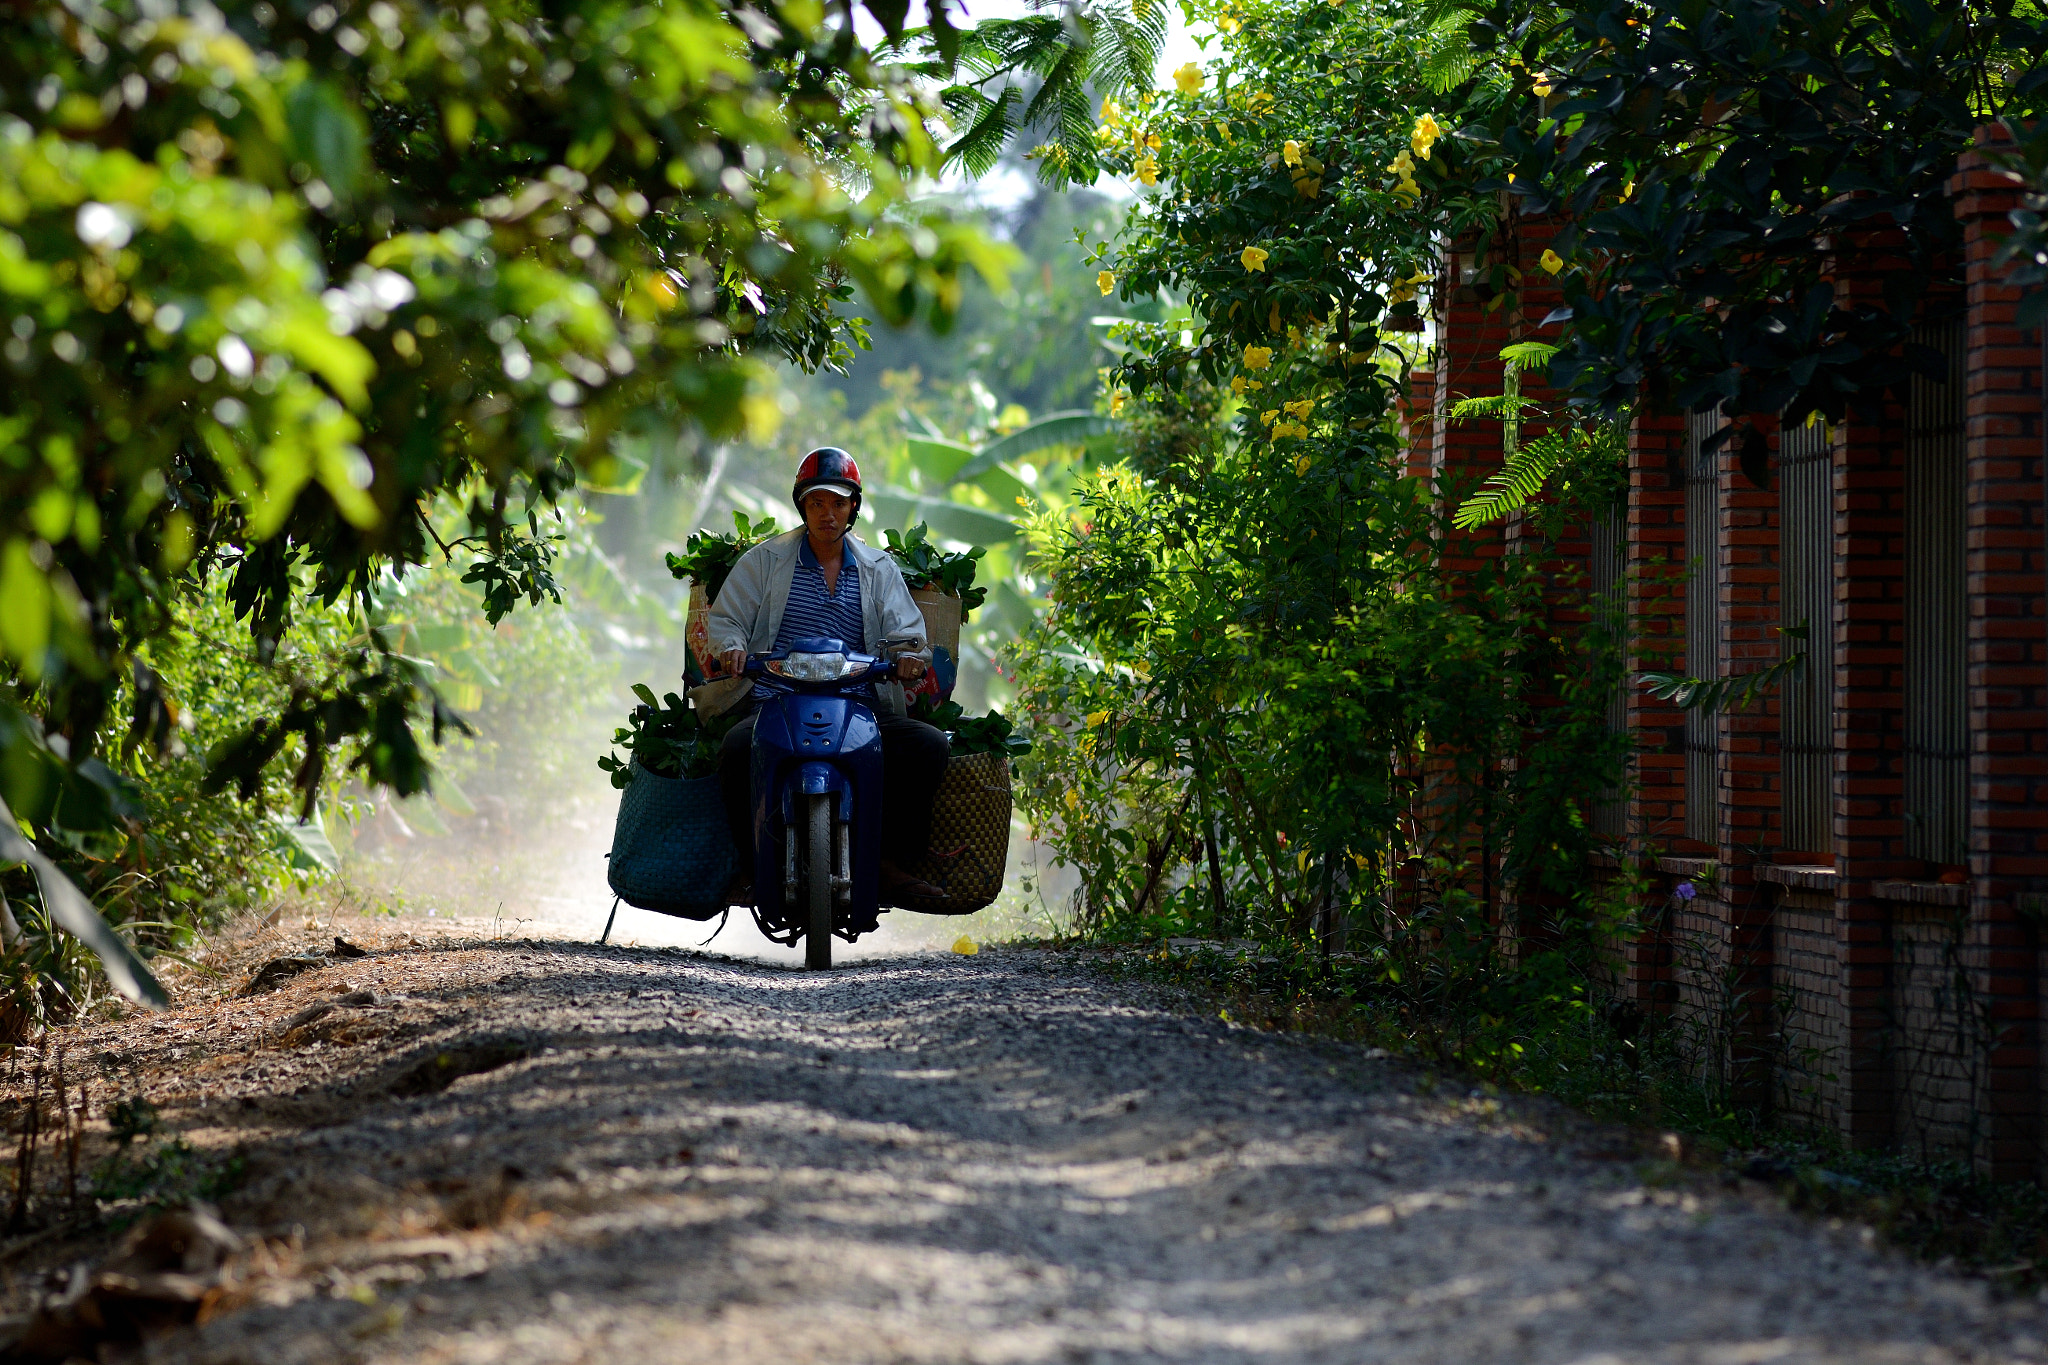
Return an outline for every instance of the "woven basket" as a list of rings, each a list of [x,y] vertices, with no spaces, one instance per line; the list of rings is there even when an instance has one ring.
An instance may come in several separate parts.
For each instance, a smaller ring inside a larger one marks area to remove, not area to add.
[[[944,899],[906,902],[900,908],[935,914],[969,914],[991,905],[1002,890],[1006,868],[1012,806],[1011,778],[1008,757],[987,753],[951,757],[934,802],[931,843],[933,854],[911,869],[915,876],[945,890]],[[964,852],[949,861],[935,855],[964,846]]]
[[[690,581],[685,634],[688,652],[695,671],[687,679],[694,685],[713,675],[713,656],[708,633],[708,620],[709,606],[703,585],[693,577]]]
[[[726,821],[719,778],[679,779],[652,774],[633,760],[630,783],[622,794],[608,870],[609,885],[623,901],[640,909],[693,920],[708,920],[724,912],[724,892],[734,873],[737,856]]]
[[[910,590],[910,595],[924,617],[927,643],[945,649],[949,656],[957,660],[962,622],[961,600],[957,594],[940,592],[930,589],[919,588]]]

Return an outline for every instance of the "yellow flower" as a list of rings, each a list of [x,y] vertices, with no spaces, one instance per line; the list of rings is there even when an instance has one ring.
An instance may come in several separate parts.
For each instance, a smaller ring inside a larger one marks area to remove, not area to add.
[[[1409,151],[1403,150],[1384,168],[1388,171],[1395,174],[1404,180],[1408,180],[1412,176],[1414,168],[1414,161]]]
[[[1224,122],[1219,122],[1214,125],[1220,137],[1224,139],[1227,145],[1234,145],[1234,137],[1228,124]]]
[[[1305,476],[1313,464],[1313,460],[1307,455],[1298,456],[1295,462],[1295,470],[1298,476]]]
[[[1065,796],[1065,803],[1070,810],[1078,810],[1081,800],[1078,789],[1069,789]]]
[[[1100,293],[1104,296],[1111,294],[1115,287],[1115,276],[1113,272],[1108,270],[1098,271],[1097,282]]]
[[[1621,198],[1625,201],[1632,197],[1635,186],[1633,179],[1625,181],[1622,191]]]
[[[1109,713],[1105,710],[1098,710],[1087,715],[1085,719],[1088,727],[1093,728],[1099,727],[1109,719]]]
[[[1542,98],[1550,97],[1553,89],[1552,85],[1546,82],[1540,82],[1532,85],[1532,90],[1535,95]]]
[[[1266,250],[1253,246],[1248,246],[1241,252],[1240,259],[1243,266],[1248,272],[1263,272],[1270,254]]]
[[[1292,417],[1298,419],[1305,419],[1312,411],[1315,406],[1315,401],[1311,399],[1306,399],[1287,402],[1283,404],[1285,411]]]
[[[1104,124],[1112,126],[1121,126],[1124,116],[1119,104],[1112,99],[1104,99],[1101,111],[1101,119]]]
[[[1236,34],[1242,28],[1242,15],[1233,4],[1224,10],[1215,21],[1219,31],[1227,35]]]
[[[1417,119],[1411,137],[1411,146],[1416,155],[1425,160],[1430,159],[1432,144],[1441,137],[1443,130],[1431,114],[1425,113]]]
[[[1162,140],[1157,133],[1150,133],[1143,138],[1143,146],[1153,150],[1159,150],[1163,145]]]
[[[1119,417],[1124,409],[1128,401],[1128,395],[1123,392],[1117,392],[1110,397],[1110,414],[1112,418]]]
[[[1182,94],[1193,94],[1199,91],[1204,83],[1204,76],[1198,65],[1192,60],[1173,71],[1172,76],[1177,87]]]
[[[1280,409],[1272,409],[1262,413],[1260,419],[1263,425],[1271,425],[1279,415]]]
[[[963,935],[956,940],[952,947],[952,952],[958,955],[971,956],[978,954],[980,948],[970,937]]]
[[[1540,258],[1540,264],[1545,271],[1554,276],[1561,272],[1565,264],[1564,260],[1552,249],[1546,248]]]
[[[1298,166],[1302,164],[1302,156],[1300,144],[1296,140],[1289,139],[1283,145],[1283,159],[1286,165],[1293,166]]]
[[[1134,163],[1134,170],[1140,182],[1148,187],[1158,184],[1159,163],[1149,153]]]
[[[1249,392],[1258,391],[1264,387],[1263,382],[1247,379],[1242,376],[1233,376],[1231,383],[1232,393],[1240,397]]]
[[[1268,369],[1271,363],[1272,349],[1268,347],[1246,346],[1243,355],[1243,362],[1246,368],[1257,371]]]

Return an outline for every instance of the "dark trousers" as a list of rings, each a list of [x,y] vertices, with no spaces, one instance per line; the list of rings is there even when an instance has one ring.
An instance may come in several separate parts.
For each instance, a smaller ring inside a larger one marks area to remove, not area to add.
[[[949,741],[944,733],[926,722],[875,712],[883,751],[881,856],[906,869],[925,856],[929,843],[933,802],[949,758]],[[751,747],[757,711],[751,711],[724,737],[720,754],[722,793],[730,828],[741,857],[741,875],[750,879],[754,865],[753,836],[751,816]]]

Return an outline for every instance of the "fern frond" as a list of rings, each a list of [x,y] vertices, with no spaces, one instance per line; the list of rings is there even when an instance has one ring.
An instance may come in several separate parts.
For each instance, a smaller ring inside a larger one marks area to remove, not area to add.
[[[1536,401],[1519,396],[1503,394],[1461,399],[1451,406],[1449,416],[1452,421],[1485,420],[1510,420],[1541,407]]]
[[[993,100],[967,87],[955,87],[942,93],[941,97],[956,125],[966,122],[968,127],[945,151],[946,162],[961,164],[970,175],[977,177],[985,174],[997,164],[1012,128],[1010,110],[1018,95],[1014,87],[1005,86]]]
[[[1545,438],[1529,442],[1512,453],[1501,470],[1489,477],[1474,494],[1461,504],[1453,518],[1453,525],[1460,530],[1471,530],[1507,515],[1524,506],[1538,494],[1569,452],[1569,442]]]
[[[1540,368],[1548,365],[1558,353],[1560,347],[1533,340],[1508,345],[1499,352],[1500,357],[1519,372]]]
[[[1469,15],[1452,15],[1430,25],[1418,54],[1422,75],[1434,93],[1444,94],[1468,80],[1477,66],[1480,55],[1471,43],[1468,32],[1471,19]]]

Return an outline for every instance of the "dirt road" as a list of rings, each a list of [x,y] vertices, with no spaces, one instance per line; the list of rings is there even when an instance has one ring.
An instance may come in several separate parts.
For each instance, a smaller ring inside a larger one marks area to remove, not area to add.
[[[229,1362],[429,1361],[960,1362],[1876,1362],[2043,1360],[2041,1306],[1989,1303],[1981,1291],[1784,1211],[1760,1190],[1667,1169],[1545,1105],[1454,1094],[1355,1048],[1275,1037],[1197,1015],[1059,954],[1007,949],[862,961],[823,976],[768,964],[562,942],[423,947],[392,933],[387,951],[303,974],[275,992],[102,1029],[92,1045],[202,1151],[242,1151],[248,1165],[222,1211],[255,1244],[210,1320],[154,1343],[149,1360]],[[278,1023],[338,997],[353,1000],[281,1034]]]

